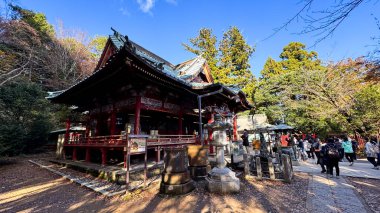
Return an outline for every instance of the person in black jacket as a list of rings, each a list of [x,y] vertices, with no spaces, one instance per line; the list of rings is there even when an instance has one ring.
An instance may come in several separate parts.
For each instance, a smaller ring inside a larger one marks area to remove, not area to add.
[[[324,162],[327,166],[327,174],[329,177],[333,177],[333,169],[335,166],[336,172],[336,178],[339,178],[340,173],[339,168],[339,163],[340,159],[344,157],[344,152],[342,147],[339,142],[337,143],[334,142],[334,139],[329,138],[326,145],[322,147],[323,158]]]
[[[249,154],[249,142],[248,137],[249,139],[248,130],[246,129],[244,129],[243,135],[241,137],[243,141],[243,145],[246,149],[247,154]]]
[[[357,159],[356,153],[358,149],[358,142],[354,139],[352,139],[351,144],[352,142],[353,153],[354,151],[353,156],[354,160],[358,160]]]

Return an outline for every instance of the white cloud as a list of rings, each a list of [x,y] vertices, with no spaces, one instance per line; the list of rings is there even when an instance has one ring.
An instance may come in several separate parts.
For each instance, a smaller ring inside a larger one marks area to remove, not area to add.
[[[120,7],[119,10],[123,15],[130,16],[131,15],[129,11],[128,11],[126,7]]]
[[[156,0],[137,0],[137,2],[139,5],[141,10],[145,13],[151,13],[150,10],[154,7],[155,1]]]

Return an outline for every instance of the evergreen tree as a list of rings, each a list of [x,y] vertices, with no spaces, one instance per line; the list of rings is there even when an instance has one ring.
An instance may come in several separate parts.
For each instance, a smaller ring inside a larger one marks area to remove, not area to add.
[[[295,71],[303,69],[317,69],[321,68],[321,62],[318,58],[318,54],[314,51],[308,52],[305,45],[299,42],[292,42],[288,44],[288,45],[284,47],[282,52],[279,57],[280,57],[281,61],[276,61],[269,57],[266,62],[262,71],[261,70],[261,74],[264,79],[270,77],[281,74],[284,74],[290,71]]]
[[[217,82],[219,71],[219,69],[217,65],[218,61],[218,51],[216,47],[217,41],[215,34],[214,36],[211,29],[207,28],[201,28],[197,37],[189,39],[191,46],[186,44],[182,44],[185,48],[187,50],[190,52],[194,53],[196,55],[200,55],[206,60],[211,71],[211,74],[215,82],[216,81]]]
[[[33,28],[45,37],[53,37],[55,34],[54,27],[50,24],[48,22],[45,15],[42,13],[36,13],[30,10],[25,9],[20,7],[16,5],[10,5],[10,7],[13,13],[12,18],[15,20],[19,20],[23,21]]]
[[[207,28],[202,28],[199,32],[198,36],[190,39],[190,45],[184,44],[185,49],[197,55],[201,55],[206,59],[211,71],[211,73],[215,83],[220,83],[236,87],[243,90],[247,95],[249,97],[251,97],[256,86],[256,80],[250,70],[249,59],[255,49],[248,45],[243,36],[237,27],[231,27],[228,31],[224,33],[223,38],[219,45],[219,48],[216,48],[217,44],[217,38],[212,34],[212,30]]]
[[[16,155],[20,153],[27,152],[39,147],[47,141],[47,135],[52,126],[51,120],[52,118],[52,114],[49,109],[50,103],[45,99],[46,93],[36,84],[23,81],[13,82],[4,86],[0,87],[0,156],[9,155]]]
[[[295,91],[293,85],[298,85],[299,77],[298,73],[304,70],[318,70],[322,69],[321,63],[317,56],[319,55],[315,51],[308,52],[305,45],[299,42],[292,42],[283,48],[283,52],[279,55],[280,61],[276,61],[269,57],[266,62],[261,73],[262,77],[258,83],[258,88],[253,96],[253,101],[258,112],[267,114],[268,117],[271,122],[276,123],[281,122],[285,116],[288,122],[290,121],[294,121],[296,117],[301,118],[296,121],[303,124],[302,125],[305,129],[315,124],[306,123],[311,120],[304,110],[298,107],[295,107],[295,103],[301,103],[305,96],[302,95],[302,88],[298,88],[299,90]],[[287,96],[289,87],[293,89],[291,96]],[[290,105],[287,105],[289,100],[297,100]],[[303,122],[302,119],[306,119]]]
[[[241,89],[245,87],[249,83],[253,81],[253,77],[250,68],[249,59],[254,51],[254,48],[247,44],[247,43],[243,36],[237,27],[230,27],[229,30],[224,33],[222,41],[220,43],[219,49],[221,54],[220,63],[220,74],[218,77],[218,82],[225,84],[232,84],[237,86]]]

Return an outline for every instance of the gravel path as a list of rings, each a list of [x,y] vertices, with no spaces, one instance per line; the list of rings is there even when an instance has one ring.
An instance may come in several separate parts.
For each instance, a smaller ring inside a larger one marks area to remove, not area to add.
[[[347,182],[355,187],[356,190],[361,196],[368,205],[371,210],[376,213],[380,213],[380,180],[374,179],[354,178],[347,178]]]
[[[354,191],[354,187],[346,182],[345,178],[342,177],[338,179],[334,178],[326,178],[326,175],[313,175],[309,183],[307,207],[310,212],[339,213],[350,213],[367,212],[365,207],[361,201],[361,199],[356,195]]]
[[[21,211],[26,212],[49,212],[82,211],[89,212],[106,207],[110,205],[109,201],[98,195],[92,191],[69,182],[59,176],[38,167],[27,162],[27,159],[22,159],[20,160],[12,161],[7,165],[0,166],[0,212],[17,212]]]
[[[13,163],[5,165],[0,165],[0,212],[117,212],[305,212],[307,188],[309,179],[309,175],[300,173],[296,174],[294,181],[290,184],[266,180],[262,181],[253,181],[241,180],[241,190],[240,194],[224,195],[211,194],[205,190],[205,181],[196,182],[197,188],[187,196],[164,198],[158,195],[159,182],[155,182],[145,190],[137,190],[127,196],[120,196],[109,199],[77,184],[72,183],[53,173],[28,162],[29,159],[38,160],[38,156],[28,156],[13,159]]]

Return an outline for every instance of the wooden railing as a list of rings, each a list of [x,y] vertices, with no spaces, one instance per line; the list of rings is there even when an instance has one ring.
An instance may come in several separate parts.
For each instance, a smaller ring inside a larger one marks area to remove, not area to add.
[[[148,146],[166,145],[187,144],[192,144],[196,142],[196,136],[192,135],[159,135],[153,138],[148,138],[147,140]]]
[[[126,145],[126,135],[117,135],[101,136],[87,137],[83,137],[83,135],[74,135],[64,144],[69,145],[111,145],[109,146],[116,145]],[[158,135],[156,136],[152,136],[147,139],[148,146],[166,146],[175,145],[188,144],[192,144],[196,143],[196,136],[192,135]]]

